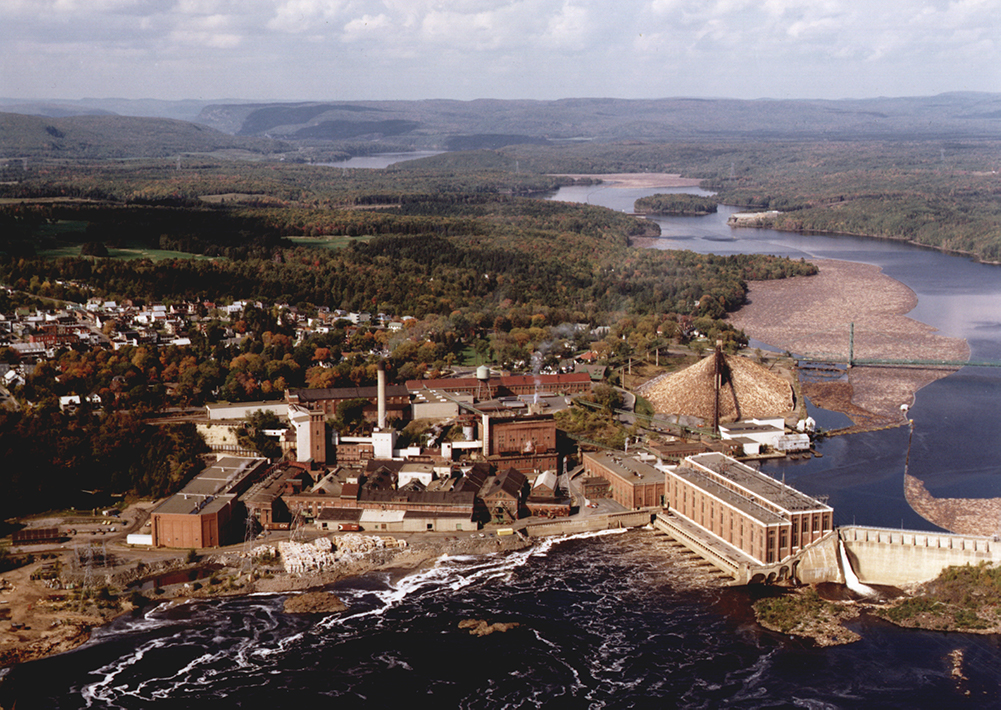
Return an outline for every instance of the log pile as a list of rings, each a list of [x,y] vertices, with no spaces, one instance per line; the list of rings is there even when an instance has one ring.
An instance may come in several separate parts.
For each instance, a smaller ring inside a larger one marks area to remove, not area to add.
[[[999,526],[1001,519],[1001,498],[972,499],[968,498],[935,498],[927,490],[923,482],[909,474],[905,474],[905,496],[907,501],[917,513],[930,522],[952,533],[977,536],[989,536],[1001,533]]]
[[[827,353],[841,358],[848,354],[850,323],[854,323],[854,357],[858,359],[947,360],[965,360],[970,356],[966,340],[942,336],[932,327],[906,316],[917,304],[917,297],[908,287],[882,273],[878,266],[831,260],[811,260],[820,268],[818,275],[749,283],[748,304],[729,317],[732,325],[756,339],[792,353]],[[851,430],[872,430],[906,422],[900,411],[900,404],[913,404],[915,391],[953,372],[956,368],[853,367],[848,376],[849,390],[820,382],[805,393],[816,405],[848,414],[856,425]]]

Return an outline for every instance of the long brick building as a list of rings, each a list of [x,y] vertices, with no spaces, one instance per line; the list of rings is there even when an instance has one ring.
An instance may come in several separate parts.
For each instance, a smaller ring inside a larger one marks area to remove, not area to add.
[[[617,452],[584,452],[583,457],[584,470],[589,477],[600,477],[609,483],[611,497],[621,505],[629,509],[660,506],[664,505],[665,473],[649,464]]]
[[[705,453],[687,457],[679,466],[667,467],[666,484],[666,500],[672,512],[700,526],[724,542],[738,549],[761,564],[770,564],[783,560],[833,530],[833,508],[741,463],[720,453]]]

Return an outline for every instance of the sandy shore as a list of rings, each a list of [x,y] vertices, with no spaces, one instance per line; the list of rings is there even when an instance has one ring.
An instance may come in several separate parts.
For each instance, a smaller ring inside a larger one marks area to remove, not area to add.
[[[600,180],[606,183],[611,183],[621,188],[642,189],[672,188],[681,187],[698,187],[701,181],[697,179],[680,177],[680,174],[656,173],[622,173],[618,174],[557,174],[557,176],[579,179],[587,179]]]
[[[849,323],[855,323],[854,352],[856,358],[964,360],[970,356],[967,341],[938,335],[936,329],[906,316],[918,302],[915,294],[903,284],[887,276],[877,266],[832,260],[814,260],[821,272],[815,276],[749,283],[748,304],[730,316],[730,321],[749,336],[780,349],[796,353],[820,353],[847,354],[849,347]],[[803,384],[803,392],[818,406],[846,413],[855,424],[854,430],[870,430],[906,423],[901,404],[912,405],[915,393],[922,387],[953,372],[955,368],[865,367],[852,368],[846,380]]]

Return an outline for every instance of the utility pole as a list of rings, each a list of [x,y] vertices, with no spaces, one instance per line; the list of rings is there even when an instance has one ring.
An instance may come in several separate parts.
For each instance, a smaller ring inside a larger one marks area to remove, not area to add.
[[[847,367],[850,369],[853,367],[854,355],[854,322],[850,322],[849,339],[849,350]]]

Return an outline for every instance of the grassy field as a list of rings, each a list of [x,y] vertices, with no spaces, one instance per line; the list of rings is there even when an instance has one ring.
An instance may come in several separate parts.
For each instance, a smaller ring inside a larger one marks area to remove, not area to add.
[[[58,220],[51,223],[45,223],[38,226],[36,232],[37,236],[45,238],[53,237],[59,239],[61,235],[68,234],[81,235],[85,233],[89,223],[85,221]]]
[[[297,245],[330,249],[334,250],[341,249],[356,242],[368,243],[373,237],[369,236],[352,237],[346,236],[336,236],[334,237],[285,237],[291,242]]]
[[[482,357],[471,347],[465,347],[459,354],[459,356],[456,363],[462,366],[473,367],[488,363],[487,357]]]
[[[153,261],[161,261],[169,259],[186,259],[209,260],[221,259],[225,257],[212,257],[177,251],[152,249],[140,247],[125,247],[121,248],[108,248],[109,258],[126,260],[149,259]],[[63,257],[79,257],[82,245],[76,244],[67,244],[51,249],[40,250],[36,253],[42,258],[53,259]]]

